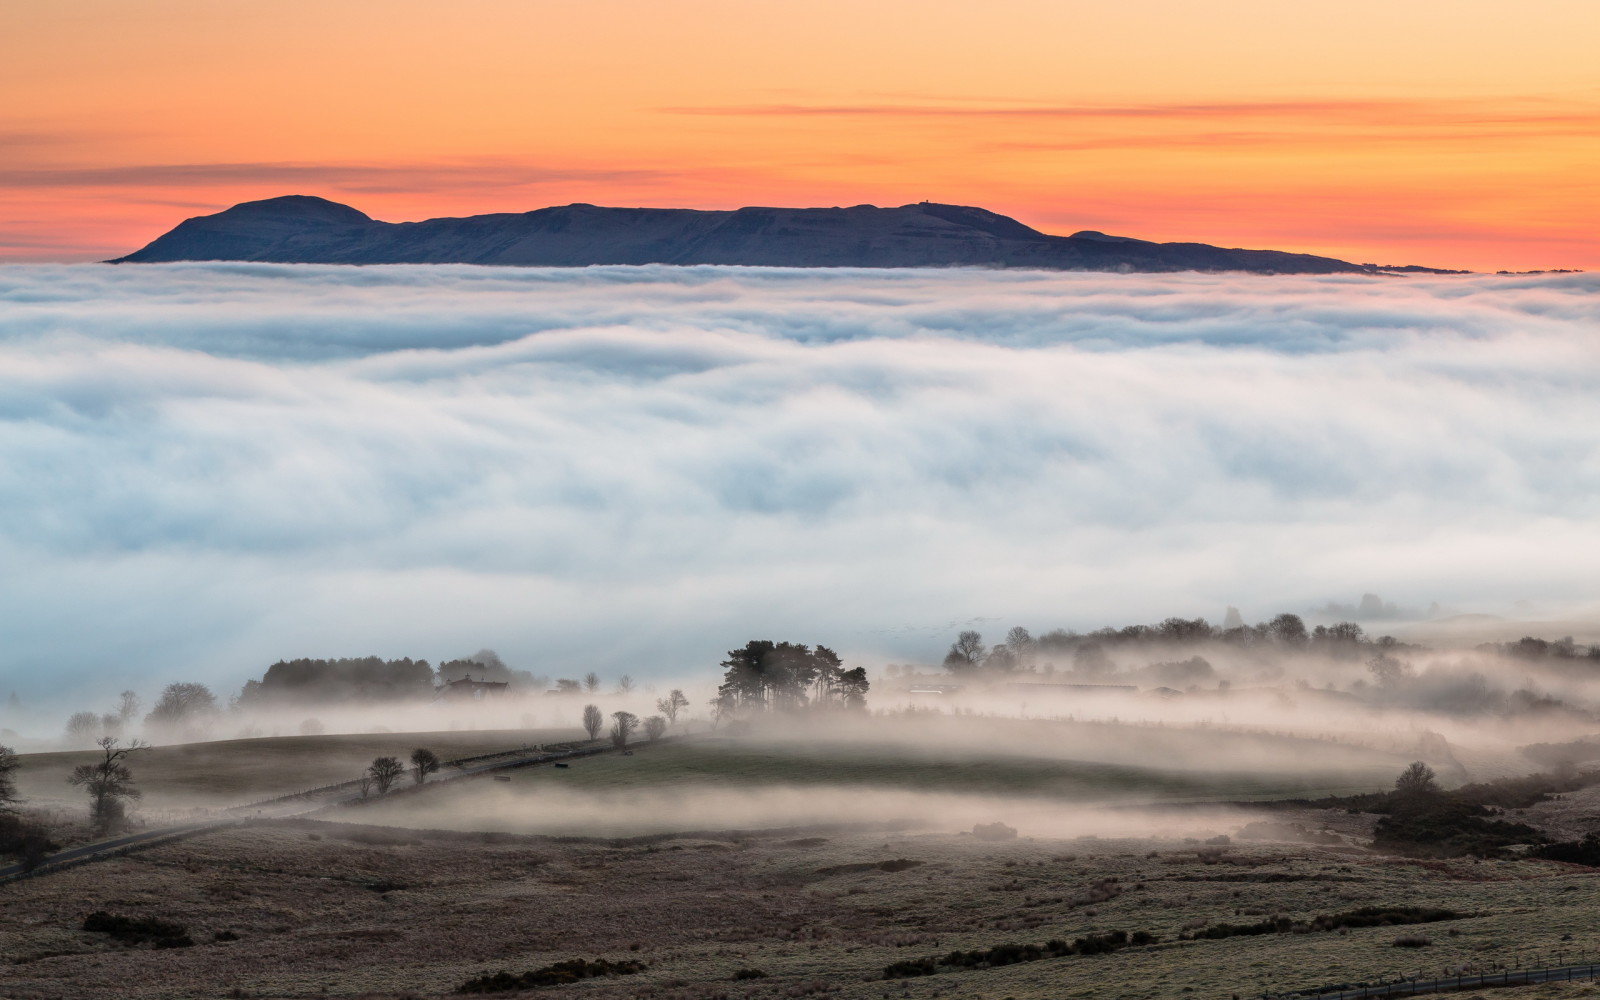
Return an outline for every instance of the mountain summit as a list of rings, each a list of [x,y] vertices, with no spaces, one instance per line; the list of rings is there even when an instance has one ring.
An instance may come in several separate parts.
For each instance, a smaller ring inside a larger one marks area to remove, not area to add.
[[[1269,250],[1228,249],[1197,243],[1157,243],[1087,231],[1066,237],[1045,234],[1010,218],[983,209],[926,202],[891,208],[744,208],[728,211],[599,207],[582,203],[533,211],[399,223],[380,222],[353,208],[320,198],[296,195],[243,203],[216,214],[188,219],[143,248],[111,262],[234,261],[341,264],[458,263],[493,265],[560,266],[663,264],[807,267],[935,267],[968,266],[1100,271],[1233,271],[1310,274],[1370,271],[1368,267],[1326,257]]]

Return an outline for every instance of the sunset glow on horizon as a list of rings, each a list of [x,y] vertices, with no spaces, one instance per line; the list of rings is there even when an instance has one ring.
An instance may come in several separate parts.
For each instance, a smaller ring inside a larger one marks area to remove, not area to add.
[[[649,3],[607,0],[580,5],[489,0],[445,4],[363,0],[245,6],[188,0],[52,2],[13,0],[0,13],[0,261],[98,260],[132,251],[188,217],[279,194],[319,194],[388,221],[530,209],[565,203],[730,209],[746,205],[893,205],[925,200],[983,206],[1053,234],[1089,228],[1147,239],[1305,251],[1361,262],[1480,269],[1600,268],[1600,79],[1592,49],[1600,33],[1600,6],[1586,0],[1385,4],[1362,0],[1327,9],[1244,0],[1209,5],[1153,0],[1118,5],[1007,0],[991,3]]]

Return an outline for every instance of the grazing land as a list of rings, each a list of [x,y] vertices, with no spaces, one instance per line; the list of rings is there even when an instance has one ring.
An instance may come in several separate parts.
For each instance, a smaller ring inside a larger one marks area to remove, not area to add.
[[[517,975],[573,959],[643,962],[642,972],[526,991],[528,996],[689,998],[744,997],[1219,998],[1468,967],[1478,969],[1592,957],[1600,947],[1592,919],[1600,888],[1592,869],[1531,860],[1417,862],[1351,848],[1250,842],[1218,846],[1166,838],[985,841],[952,832],[728,833],[605,841],[411,831],[290,819],[219,831],[119,859],[9,886],[0,910],[4,995],[22,1000],[75,997],[436,997],[500,970]],[[892,964],[1012,943],[1038,944],[1118,931],[1153,933],[1157,943],[987,968],[958,968],[905,979],[884,978]],[[1363,927],[1182,940],[1208,928],[1281,916],[1301,923],[1370,906],[1450,909],[1461,916],[1418,925]],[[81,926],[92,912],[181,925],[192,947],[129,945]],[[1590,996],[1587,984],[1519,989],[1516,996]],[[1402,935],[1424,937],[1424,947],[1394,947]]]
[[[525,745],[581,738],[582,732],[576,728],[559,730],[494,730],[269,737],[160,746],[138,752],[131,761],[146,809],[161,810],[234,805],[357,778],[375,757],[391,755],[404,759],[414,747],[426,746],[445,759],[489,753]],[[22,754],[17,777],[20,796],[34,803],[76,805],[81,797],[65,780],[75,766],[97,760],[99,750]]]

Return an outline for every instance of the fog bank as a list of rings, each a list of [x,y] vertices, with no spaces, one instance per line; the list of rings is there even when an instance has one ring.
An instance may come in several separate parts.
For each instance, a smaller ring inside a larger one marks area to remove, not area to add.
[[[648,678],[712,673],[725,650],[753,636],[827,642],[851,658],[937,659],[956,624],[976,617],[1083,628],[1163,614],[1218,616],[1231,603],[1254,619],[1377,590],[1404,606],[1581,614],[1593,604],[1595,570],[1572,554],[1600,549],[1598,278],[1589,275],[1408,279],[636,268],[538,269],[172,265],[0,268],[0,612],[0,698],[14,688],[33,708],[75,691],[201,679],[229,691],[279,657],[364,655],[441,657],[490,644],[515,666],[564,677],[590,668]]]

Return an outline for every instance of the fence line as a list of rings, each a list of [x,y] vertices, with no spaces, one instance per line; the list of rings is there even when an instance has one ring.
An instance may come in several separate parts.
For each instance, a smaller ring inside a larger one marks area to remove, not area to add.
[[[1263,998],[1317,1000],[1363,1000],[1381,997],[1406,997],[1446,991],[1479,989],[1497,986],[1525,985],[1579,979],[1593,979],[1600,974],[1600,965],[1592,964],[1517,971],[1505,970],[1498,973],[1465,974],[1434,980],[1400,979],[1393,982],[1335,987],[1331,989],[1314,989],[1258,994]]]

